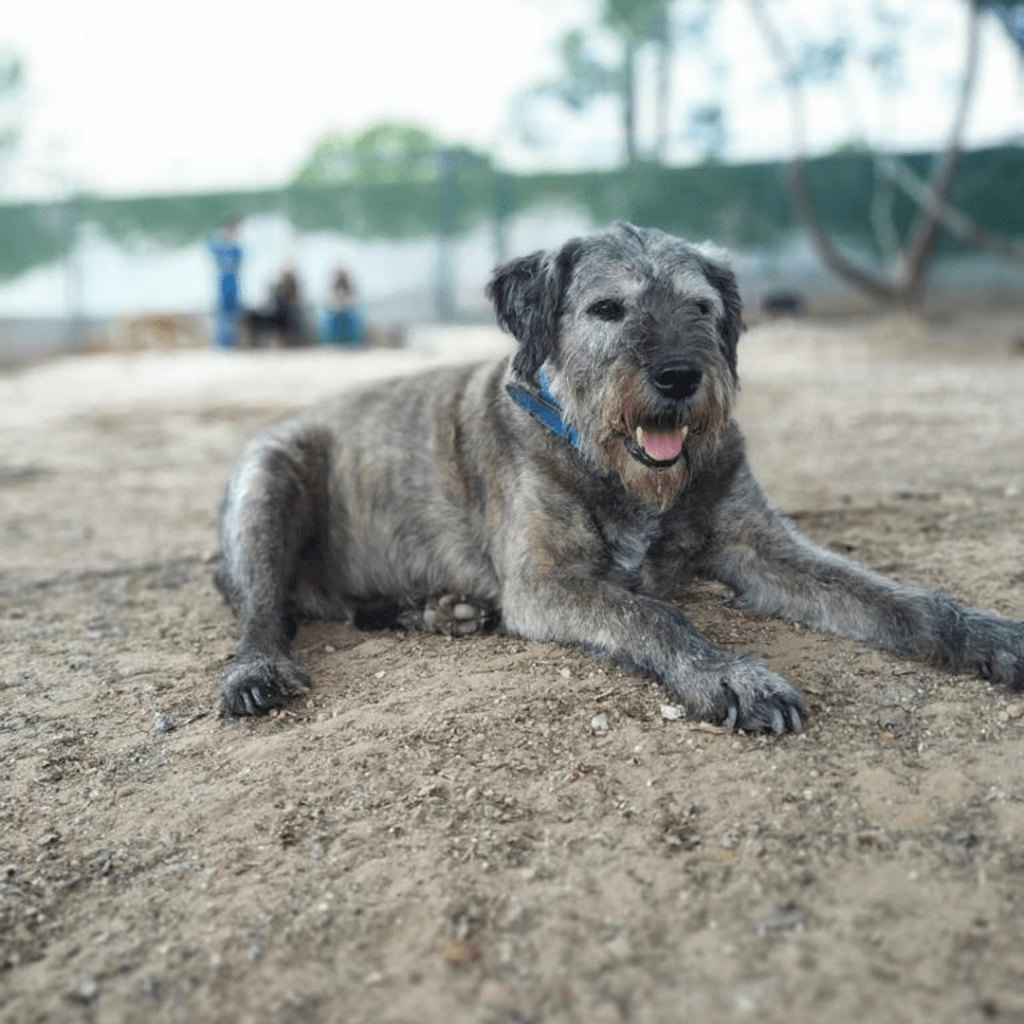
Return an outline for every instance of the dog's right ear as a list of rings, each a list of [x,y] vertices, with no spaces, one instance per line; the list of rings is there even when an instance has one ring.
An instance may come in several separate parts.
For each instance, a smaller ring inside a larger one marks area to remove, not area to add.
[[[745,327],[742,314],[742,302],[735,273],[727,261],[724,251],[706,245],[698,247],[702,269],[707,279],[718,291],[724,305],[724,314],[718,325],[728,364],[734,379],[738,381],[737,358],[738,339]]]
[[[513,371],[522,379],[533,382],[537,371],[555,350],[563,295],[579,248],[573,243],[569,243],[556,253],[540,251],[511,261],[497,268],[486,288],[486,294],[493,304],[499,325],[517,339],[519,347],[512,364]]]

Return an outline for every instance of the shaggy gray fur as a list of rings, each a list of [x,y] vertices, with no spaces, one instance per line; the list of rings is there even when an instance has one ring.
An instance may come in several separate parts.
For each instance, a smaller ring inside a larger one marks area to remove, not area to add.
[[[748,466],[743,439],[732,417],[741,308],[734,275],[717,256],[658,231],[621,225],[498,268],[488,288],[499,321],[520,343],[513,359],[375,384],[302,414],[253,442],[227,488],[221,515],[222,560],[217,583],[242,620],[242,642],[222,684],[223,709],[232,715],[262,712],[310,686],[307,674],[289,651],[297,617],[354,619],[385,612],[453,633],[472,631],[493,611],[504,630],[527,639],[577,644],[651,672],[692,715],[747,730],[800,731],[807,717],[802,695],[760,662],[721,650],[699,633],[676,604],[696,576],[726,583],[743,608],[859,639],[954,672],[964,670],[1016,688],[1024,687],[1024,624],[973,610],[940,595],[899,585],[811,544],[771,507]],[[579,441],[576,445],[548,428],[508,395],[507,384],[536,395],[546,383]]]

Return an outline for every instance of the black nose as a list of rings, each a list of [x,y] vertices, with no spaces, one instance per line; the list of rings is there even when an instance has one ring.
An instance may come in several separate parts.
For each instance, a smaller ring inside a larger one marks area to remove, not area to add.
[[[664,397],[672,401],[679,402],[691,397],[698,391],[703,375],[703,371],[688,363],[667,363],[654,368],[652,375],[653,384]]]

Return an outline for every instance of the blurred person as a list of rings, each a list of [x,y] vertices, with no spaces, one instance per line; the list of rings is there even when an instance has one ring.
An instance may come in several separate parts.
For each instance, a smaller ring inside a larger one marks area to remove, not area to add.
[[[337,268],[334,274],[322,323],[322,342],[328,345],[343,345],[349,347],[359,347],[365,344],[367,332],[366,321],[356,304],[356,292],[349,273],[345,268]]]
[[[263,335],[275,334],[284,347],[302,347],[311,341],[302,304],[300,286],[296,273],[290,268],[285,268],[271,288],[269,302],[263,308],[244,311],[242,318],[248,342],[255,346],[261,345]]]
[[[218,348],[231,348],[235,346],[237,339],[237,325],[241,308],[239,298],[239,284],[238,275],[243,253],[237,239],[240,223],[236,217],[224,222],[219,232],[208,239],[208,248],[216,261],[218,276],[217,306],[215,316],[214,343]]]

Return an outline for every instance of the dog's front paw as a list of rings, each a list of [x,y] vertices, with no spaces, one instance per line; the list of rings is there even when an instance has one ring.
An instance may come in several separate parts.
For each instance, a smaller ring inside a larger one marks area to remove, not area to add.
[[[806,708],[802,695],[786,681],[755,661],[739,658],[714,669],[703,669],[696,680],[699,704],[694,711],[717,724],[753,732],[773,732],[777,734],[802,731],[807,718]]]
[[[976,628],[977,638],[969,636],[969,642],[966,646],[967,659],[979,676],[992,682],[1016,690],[1024,690],[1024,622],[994,619],[983,619],[984,629]]]
[[[310,689],[310,680],[304,669],[289,655],[283,653],[276,655],[255,654],[237,655],[234,663],[223,677],[221,689],[221,714],[234,716],[263,714],[275,707],[281,706],[289,699]]]

